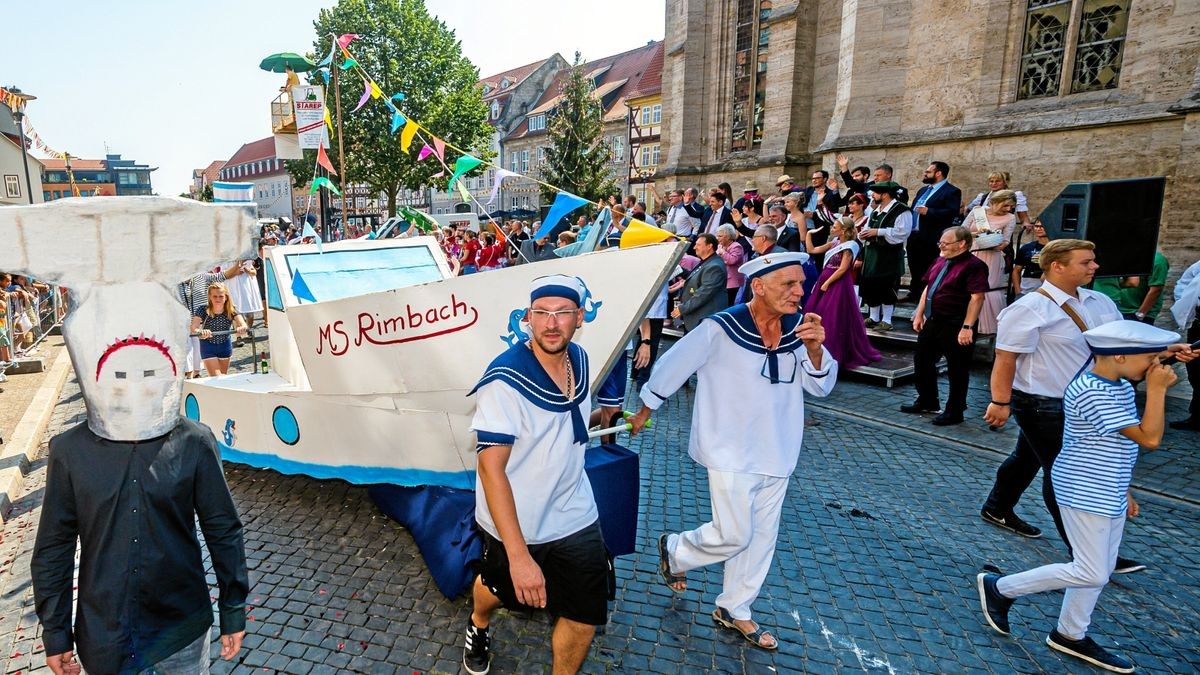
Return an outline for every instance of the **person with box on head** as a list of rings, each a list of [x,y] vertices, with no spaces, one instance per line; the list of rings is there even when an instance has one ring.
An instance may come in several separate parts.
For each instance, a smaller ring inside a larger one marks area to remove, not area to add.
[[[772,650],[779,646],[776,638],[753,621],[751,610],[772,563],[787,484],[797,465],[804,432],[804,394],[827,397],[836,382],[838,365],[823,345],[825,336],[819,315],[800,315],[803,275],[801,266],[808,256],[802,253],[769,253],[744,264],[740,270],[753,284],[754,299],[706,318],[661,358],[640,394],[643,406],[630,420],[635,435],[655,411],[695,373],[698,379],[689,440],[689,456],[708,470],[712,515],[711,521],[690,531],[658,537],[659,575],[675,593],[686,591],[685,572],[712,564],[724,563],[723,589],[712,615],[717,624],[738,632],[757,647]],[[728,415],[730,401],[738,401],[739,415]]]
[[[471,426],[477,437],[476,518],[485,540],[480,576],[476,578],[463,658],[464,668],[474,675],[488,673],[491,659],[489,628],[492,613],[499,607],[544,609],[557,619],[552,638],[553,664],[555,673],[578,671],[588,651],[597,626],[606,624],[612,570],[598,522],[599,514],[584,464],[590,413],[588,356],[571,338],[582,325],[586,289],[579,277],[551,275],[533,279],[526,321],[532,338],[515,344],[494,359],[470,394],[477,395],[477,407]]]
[[[1061,516],[1073,546],[1071,562],[1051,564],[1016,574],[980,573],[976,580],[985,621],[998,633],[1009,635],[1009,610],[1016,599],[1036,593],[1064,589],[1065,593],[1056,629],[1051,630],[1045,641],[1050,648],[1113,672],[1133,673],[1134,663],[1106,649],[1087,636],[1091,615],[1100,595],[1114,571],[1126,519],[1138,516],[1140,509],[1129,488],[1139,448],[1155,449],[1163,438],[1165,391],[1177,379],[1172,369],[1160,361],[1180,335],[1136,321],[1113,321],[1083,333],[1095,363],[1088,372],[1082,372],[1069,383],[1064,396],[1065,429],[1062,450],[1053,465],[1052,476]],[[1146,386],[1145,412],[1139,420],[1133,383],[1143,381]]]

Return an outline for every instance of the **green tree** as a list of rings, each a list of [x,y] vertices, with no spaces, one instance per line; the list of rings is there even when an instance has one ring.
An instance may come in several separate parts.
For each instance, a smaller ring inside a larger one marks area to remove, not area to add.
[[[214,202],[214,197],[212,185],[206,183],[202,189],[199,195],[199,200],[203,202]]]
[[[488,112],[478,87],[478,69],[463,55],[454,31],[428,12],[422,0],[341,0],[331,9],[322,9],[313,25],[318,37],[313,46],[317,62],[328,54],[334,37],[351,32],[360,35],[348,47],[366,71],[370,73],[387,97],[402,92],[406,97],[397,107],[433,133],[485,160],[489,157],[485,150],[494,130],[487,122]],[[431,177],[443,169],[434,158],[417,163],[418,139],[408,154],[400,149],[399,133],[391,135],[392,112],[379,100],[372,100],[357,112],[352,112],[365,86],[353,70],[339,71],[343,140],[346,167],[337,166],[339,173],[354,183],[364,182],[387,195],[389,215],[395,215],[397,194],[402,188],[417,189],[436,183]],[[297,185],[304,186],[312,177],[316,151],[306,151],[304,159],[287,163]],[[328,152],[336,167],[338,161],[336,129]],[[455,154],[448,149],[448,159],[452,165]],[[334,63],[341,63],[340,52]]]
[[[602,103],[594,96],[594,83],[588,76],[580,54],[576,52],[571,72],[561,91],[561,98],[548,121],[548,133],[551,143],[541,180],[594,202],[618,191],[617,184],[609,169],[613,151],[603,139]],[[542,191],[543,201],[552,202],[556,193],[543,186]]]

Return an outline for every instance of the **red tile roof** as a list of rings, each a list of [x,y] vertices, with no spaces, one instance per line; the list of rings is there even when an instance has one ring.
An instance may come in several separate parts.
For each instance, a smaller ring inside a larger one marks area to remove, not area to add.
[[[494,98],[507,93],[541,66],[549,59],[543,59],[536,62],[517,67],[489,77],[482,78],[478,83],[480,87],[487,85],[492,89],[482,99],[487,102]],[[501,90],[500,83],[506,77],[509,81],[509,86]]]
[[[275,152],[274,139],[271,135],[266,138],[244,144],[225,164],[230,166],[234,166],[253,161],[275,158]]]
[[[655,54],[660,54],[660,63],[658,68],[661,73],[661,41],[657,41],[629,51],[585,63],[589,73],[600,73],[595,86],[605,97],[616,93],[604,110],[605,117],[616,113],[616,109],[623,106],[631,82],[637,83],[650,68]],[[531,109],[539,109],[556,100],[570,75],[570,69],[566,68],[558,72],[551,84]],[[511,140],[524,137],[529,133],[527,128],[528,116],[505,138]],[[615,86],[606,86],[614,83],[621,83]],[[532,133],[539,134],[545,132],[539,131]],[[661,74],[659,79],[661,89]]]
[[[649,63],[642,75],[631,91],[626,94],[625,99],[638,98],[660,94],[662,87],[662,72],[664,60],[664,47],[663,42],[659,41]]]
[[[72,170],[98,170],[102,171],[108,168],[104,160],[93,160],[77,158],[72,157],[71,162]],[[65,170],[66,161],[59,159],[42,159],[41,162],[47,170]]]

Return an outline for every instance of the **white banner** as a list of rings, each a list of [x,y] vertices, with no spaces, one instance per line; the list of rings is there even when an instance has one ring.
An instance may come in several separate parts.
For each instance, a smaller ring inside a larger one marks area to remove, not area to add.
[[[328,133],[325,122],[325,112],[324,87],[317,85],[300,85],[292,87],[291,93],[300,149],[316,149],[321,146],[329,147]]]

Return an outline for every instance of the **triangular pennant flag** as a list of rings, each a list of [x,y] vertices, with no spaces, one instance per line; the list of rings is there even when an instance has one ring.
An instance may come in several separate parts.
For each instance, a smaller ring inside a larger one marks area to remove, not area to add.
[[[398,92],[392,96],[391,100],[397,103],[403,102],[407,96],[402,92]]]
[[[401,147],[403,152],[408,152],[411,146],[414,137],[420,127],[415,121],[408,119],[401,134]]]
[[[406,121],[405,117],[399,111],[394,111],[391,124],[391,131],[390,133],[394,135]]]
[[[504,178],[513,176],[517,176],[520,174],[498,167],[494,183],[487,206],[491,206],[495,201]]]
[[[364,92],[352,112],[356,112],[364,106],[371,96],[372,92],[369,82],[364,81]]]
[[[563,247],[556,248],[555,253],[561,257],[567,257],[595,251],[602,236],[607,230],[611,221],[611,210],[606,206],[597,217],[596,221],[592,224],[587,226],[580,232],[581,238],[574,243]]]
[[[328,82],[328,76],[326,70],[328,69],[320,68],[322,69],[317,69],[313,71],[316,76],[320,78],[323,83]]]
[[[337,39],[337,45],[343,49],[345,49],[351,41],[360,37],[358,34],[349,33],[341,35]]]
[[[351,68],[358,65],[358,63],[355,59],[351,58],[346,58],[339,67],[343,71],[349,70]]]
[[[319,253],[323,254],[323,243],[321,237],[316,232],[311,223],[306,218],[304,226],[302,230],[302,238],[313,238],[318,248]],[[327,184],[329,179],[321,178],[319,180],[326,181]],[[307,286],[304,287],[307,291]]]
[[[471,196],[463,181],[459,179],[456,184],[459,192],[464,202],[471,202],[472,200]]]
[[[337,176],[337,172],[334,168],[325,150],[323,145],[319,145],[317,159],[317,163],[324,168],[330,173]]]
[[[465,173],[477,167],[481,164],[481,160],[469,155],[463,155],[456,160],[454,164],[454,172],[448,184],[447,192],[452,191],[454,182]]]
[[[646,245],[660,243],[672,239],[674,235],[667,231],[637,219],[631,219],[629,224],[621,235],[619,247],[623,249]]]
[[[442,171],[435,174],[430,178],[440,178],[445,176],[445,171]]]
[[[576,209],[589,203],[586,199],[567,192],[563,191],[558,193],[552,206],[546,218],[533,238],[538,239],[548,236],[562,218],[568,215]]]
[[[312,185],[310,189],[310,194],[314,194],[319,188],[323,187],[336,195],[340,196],[341,194],[338,190],[328,178],[322,176],[316,178],[312,181]]]
[[[436,153],[439,159],[444,163],[445,159],[445,144],[443,140],[434,136],[433,140]]]
[[[328,128],[330,133],[334,132],[333,131],[332,119],[331,118],[330,109],[326,106],[324,114],[324,120]]]
[[[307,300],[311,302],[316,302],[316,299],[302,277],[300,270],[296,269],[292,279],[291,288],[292,294],[299,300]]]
[[[335,46],[331,44],[331,48],[329,54],[316,65],[319,67],[323,67],[327,66],[331,64],[335,53]]]
[[[424,144],[417,157],[417,161],[422,161],[435,152],[428,144]]]
[[[382,91],[374,81],[369,82],[369,87],[372,97],[377,99],[383,97]]]

